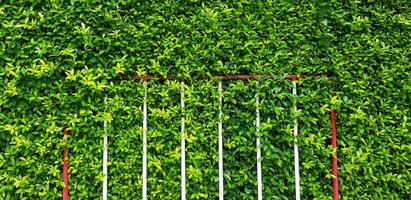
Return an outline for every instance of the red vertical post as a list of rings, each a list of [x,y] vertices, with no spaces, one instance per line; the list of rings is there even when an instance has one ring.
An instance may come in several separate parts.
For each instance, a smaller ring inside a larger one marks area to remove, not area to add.
[[[332,110],[330,113],[332,128],[332,141],[331,139],[333,153],[332,156],[332,173],[334,177],[333,180],[333,200],[337,200],[339,199],[338,180],[338,171],[337,154],[336,150],[337,146],[337,134],[336,127],[335,110]]]
[[[63,200],[68,200],[69,198],[68,192],[69,194],[68,183],[69,179],[68,174],[68,152],[66,143],[64,144],[63,155],[63,180],[64,184],[63,191]],[[64,131],[64,136],[66,136],[70,133],[69,132],[66,127],[62,130]]]

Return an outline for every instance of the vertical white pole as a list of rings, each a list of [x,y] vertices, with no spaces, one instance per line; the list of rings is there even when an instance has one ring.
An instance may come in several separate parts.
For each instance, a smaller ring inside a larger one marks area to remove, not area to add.
[[[294,133],[294,155],[295,173],[295,186],[296,200],[300,200],[300,182],[299,163],[299,156],[297,139],[298,131],[298,123],[296,117],[294,120],[293,135]],[[297,97],[297,90],[296,81],[293,81],[293,88],[292,92],[295,97]],[[294,111],[296,114],[297,110],[297,102],[295,99],[294,106]]]
[[[218,135],[218,141],[219,161],[219,200],[223,200],[224,198],[224,185],[223,166],[223,145],[222,126],[222,113],[223,115],[222,108],[223,101],[222,86],[222,81],[219,81],[218,87],[219,95],[219,116]]]
[[[186,198],[186,176],[185,156],[185,123],[184,110],[185,106],[184,101],[184,83],[185,82],[181,81],[181,104],[183,115],[182,113],[181,120],[181,200],[185,200]]]
[[[262,200],[262,175],[261,156],[260,139],[258,136],[256,141],[257,155],[257,184],[258,200]],[[256,100],[256,133],[258,134],[260,131],[260,121],[259,102],[259,98],[258,91],[255,96]],[[259,87],[259,81],[256,82],[257,88]]]
[[[103,150],[103,194],[102,198],[103,200],[107,200],[107,180],[108,176],[107,169],[108,149],[108,143],[107,128],[106,130],[107,125],[107,121],[105,119],[104,121],[103,127],[104,129]],[[107,94],[104,99],[104,103],[106,107],[107,99]]]
[[[145,81],[144,84],[144,94],[143,113],[143,168],[142,183],[143,181],[142,188],[142,194],[143,200],[147,200],[147,117],[147,81]]]

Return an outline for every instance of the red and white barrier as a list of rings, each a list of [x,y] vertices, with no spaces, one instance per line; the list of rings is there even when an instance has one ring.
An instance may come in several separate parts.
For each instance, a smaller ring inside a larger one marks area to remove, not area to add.
[[[245,80],[254,79],[258,89],[260,79],[271,78],[267,76],[249,75],[227,75],[218,77],[219,108],[218,120],[219,118],[218,131],[218,144],[219,196],[220,200],[224,200],[224,172],[223,165],[224,161],[223,152],[223,93],[222,80]],[[147,81],[152,80],[158,80],[173,79],[169,77],[165,78],[157,78],[148,76],[146,77],[134,77],[134,80],[144,80],[143,120],[143,156],[142,161],[143,165],[142,176],[142,199],[147,200],[148,196],[147,191],[148,188],[147,183],[148,174],[147,167],[148,163],[147,159],[148,155],[147,144],[148,116],[147,109]],[[180,81],[181,105],[182,112],[181,121],[181,199],[186,200],[186,157],[185,140],[186,136],[185,129],[185,119],[184,112],[185,106],[184,97],[185,99],[184,81]],[[337,138],[335,112],[333,109],[330,114],[332,129],[332,147],[333,151],[332,162],[333,186],[333,200],[339,200],[338,180],[337,147]],[[293,127],[294,145],[294,162],[295,184],[295,196],[296,200],[300,200],[301,191],[300,184],[299,154],[298,141],[298,121],[295,117]],[[107,170],[108,150],[107,121],[104,121],[103,162],[103,188],[102,199],[107,200],[108,190],[108,168]],[[262,165],[261,160],[261,145],[260,138],[256,137],[257,181],[257,199],[262,200],[263,196]],[[68,181],[69,183],[68,166],[68,151],[66,143],[63,150],[63,179],[64,185],[62,193],[63,200],[68,200],[69,196]],[[288,75],[285,77],[292,81],[292,93],[295,98],[293,110],[296,114],[298,110],[297,103],[297,86],[296,81],[303,76]],[[260,131],[260,101],[258,93],[255,94],[256,120],[256,136]],[[69,133],[68,129],[64,128],[64,135],[66,138]],[[107,95],[104,99],[104,104],[107,105]]]

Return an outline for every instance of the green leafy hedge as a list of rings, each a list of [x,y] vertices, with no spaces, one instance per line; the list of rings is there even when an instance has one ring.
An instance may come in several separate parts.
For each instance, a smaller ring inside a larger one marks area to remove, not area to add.
[[[229,199],[252,199],[256,196],[255,123],[255,92],[261,96],[261,130],[264,197],[271,199],[294,199],[292,139],[292,122],[294,116],[299,119],[302,198],[307,199],[331,199],[331,159],[329,109],[336,109],[337,115],[340,192],[342,199],[408,199],[411,195],[411,152],[410,115],[411,89],[411,8],[408,0],[376,1],[298,1],[166,1],[24,0],[4,0],[0,5],[0,199],[61,199],[62,182],[61,171],[63,142],[67,139],[69,150],[70,196],[75,199],[101,199],[102,181],[103,120],[108,120],[109,152],[109,194],[111,199],[140,198],[142,162],[142,103],[144,88],[142,83],[120,80],[124,76],[139,75],[172,76],[186,79],[186,110],[179,107],[179,85],[178,81],[152,82],[148,83],[149,125],[148,137],[149,165],[148,193],[155,199],[177,199],[180,194],[180,114],[187,117],[187,198],[192,199],[212,199],[218,196],[218,155],[217,148],[218,94],[216,81],[195,81],[196,77],[230,74],[262,74],[280,76],[287,74],[318,74],[318,78],[308,78],[298,81],[298,99],[292,97],[290,80],[279,80],[262,81],[257,89],[254,81],[229,81],[224,83],[225,196]],[[63,139],[62,129],[66,125],[72,133]],[[298,104],[298,113],[291,112],[294,99]],[[106,94],[109,102],[104,104]]]

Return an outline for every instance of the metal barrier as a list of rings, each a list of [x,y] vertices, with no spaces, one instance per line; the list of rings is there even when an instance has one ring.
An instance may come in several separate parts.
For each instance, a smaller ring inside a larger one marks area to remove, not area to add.
[[[220,200],[224,200],[223,151],[223,122],[222,118],[223,112],[222,108],[223,102],[223,92],[222,81],[227,80],[255,80],[258,88],[259,80],[278,78],[278,77],[255,75],[227,75],[209,78],[211,77],[200,78],[204,80],[213,79],[218,80],[219,105],[218,107],[219,111],[218,138],[218,146],[219,196]],[[148,127],[147,123],[148,119],[147,109],[147,81],[158,80],[177,80],[172,77],[135,76],[131,79],[144,81],[143,123],[142,121],[143,135],[142,182],[142,199],[147,200],[147,179],[148,175],[147,170],[147,133]],[[335,112],[333,109],[330,113],[332,128],[332,145],[333,149],[332,164],[332,172],[334,177],[333,182],[333,199],[336,200],[339,198],[338,191],[338,170],[336,152],[336,129]],[[297,137],[298,135],[298,122],[295,117],[293,126],[294,144],[294,164],[295,186],[295,194],[296,200],[300,200],[300,181],[299,158],[299,153]],[[181,119],[181,199],[186,200],[186,188],[185,131],[185,118],[182,114]],[[107,121],[104,121],[103,127],[105,135],[103,141],[104,146],[103,155],[103,184],[102,199],[107,200],[108,190],[108,165],[107,167],[108,151]],[[257,179],[257,200],[263,200],[263,193],[261,157],[260,138],[256,137],[256,144]],[[63,194],[63,200],[68,200],[68,151],[66,146],[64,146],[63,167],[63,177],[64,181]],[[256,130],[257,134],[260,130],[260,102],[257,92],[255,96]],[[296,81],[305,76],[287,75],[286,78],[293,82],[292,93],[297,98],[297,86]],[[180,82],[181,91],[180,101],[182,109],[186,108],[184,100],[185,94],[184,87],[185,83],[183,79]],[[295,101],[293,105],[295,113],[297,110],[297,102]],[[68,130],[64,127],[64,134],[67,138]],[[107,95],[104,99],[105,104],[107,101]]]

